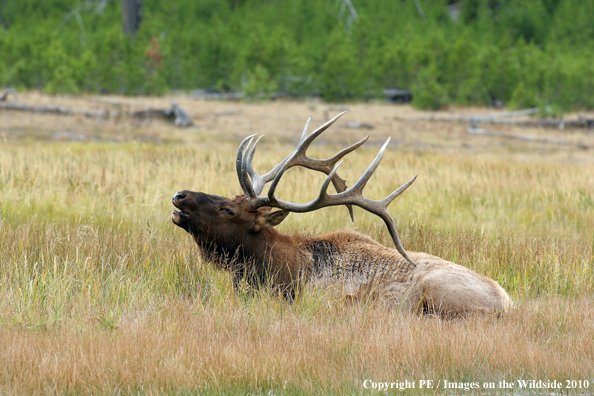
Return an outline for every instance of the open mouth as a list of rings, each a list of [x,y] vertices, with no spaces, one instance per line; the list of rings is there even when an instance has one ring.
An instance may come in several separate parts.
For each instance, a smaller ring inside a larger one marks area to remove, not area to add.
[[[188,214],[182,211],[172,210],[172,214],[176,214],[183,217],[188,218],[189,216]]]
[[[182,211],[172,210],[172,219],[173,223],[187,231],[188,229],[188,223],[189,215],[185,213]]]
[[[187,194],[182,191],[175,194],[172,199],[172,203],[176,208],[181,210],[172,210],[172,222],[178,226],[189,232],[189,221],[190,215],[182,210],[182,206],[186,206],[183,204]]]

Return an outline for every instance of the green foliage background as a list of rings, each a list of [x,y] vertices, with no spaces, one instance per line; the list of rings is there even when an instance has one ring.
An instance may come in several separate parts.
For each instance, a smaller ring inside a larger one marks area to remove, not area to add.
[[[562,111],[578,108],[594,108],[594,0],[464,0],[458,23],[451,20],[445,0],[420,0],[426,19],[420,17],[412,0],[352,0],[360,19],[350,24],[340,11],[340,0],[181,0],[169,1],[143,0],[143,22],[135,37],[124,37],[121,25],[121,2],[80,0],[0,0],[0,86],[41,89],[50,93],[102,92],[132,95],[159,94],[171,90],[203,88],[268,94],[279,89],[296,96],[317,92],[327,101],[340,101],[381,97],[383,88],[404,88],[414,91],[414,104],[422,108],[437,108],[449,104],[487,104],[491,95],[513,108],[550,105]],[[162,54],[162,66],[148,56],[146,51],[154,48],[155,38]]]

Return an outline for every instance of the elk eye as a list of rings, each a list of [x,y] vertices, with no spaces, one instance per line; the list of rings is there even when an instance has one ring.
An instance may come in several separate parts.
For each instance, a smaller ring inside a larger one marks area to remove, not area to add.
[[[220,208],[220,210],[225,212],[227,215],[232,216],[234,215],[234,213],[231,209],[225,208]]]

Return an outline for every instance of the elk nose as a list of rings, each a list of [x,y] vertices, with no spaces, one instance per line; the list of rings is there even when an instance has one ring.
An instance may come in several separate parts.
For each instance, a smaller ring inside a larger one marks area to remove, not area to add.
[[[180,201],[186,198],[186,196],[185,192],[178,192],[173,196],[172,201],[173,202]]]

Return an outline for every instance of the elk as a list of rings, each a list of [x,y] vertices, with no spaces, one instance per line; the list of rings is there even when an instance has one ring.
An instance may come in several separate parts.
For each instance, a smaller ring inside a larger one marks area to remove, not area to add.
[[[498,283],[465,267],[429,254],[407,251],[403,248],[393,220],[387,209],[389,204],[415,181],[415,176],[384,199],[378,201],[365,198],[362,191],[379,164],[390,139],[383,145],[373,162],[354,185],[347,189],[346,182],[336,173],[343,157],[363,145],[369,136],[324,160],[309,158],[306,152],[311,143],[340,117],[341,113],[307,136],[307,130],[311,117],[307,120],[301,139],[294,151],[266,174],[259,175],[254,172],[252,162],[260,137],[254,141],[255,134],[243,140],[237,152],[236,163],[237,176],[244,194],[231,198],[190,191],[178,191],[171,200],[176,209],[172,213],[172,222],[187,231],[195,240],[203,259],[233,273],[234,286],[238,287],[244,280],[252,287],[267,281],[289,299],[305,284],[337,291],[348,301],[357,301],[372,298],[394,307],[418,314],[431,314],[445,318],[466,316],[472,314],[499,315],[512,305],[510,298]],[[353,218],[352,204],[381,217],[386,225],[395,245],[395,249],[384,246],[367,236],[352,231],[339,231],[317,236],[285,235],[273,228],[283,221],[289,213],[304,213],[335,205],[346,205]],[[285,202],[275,196],[277,185],[285,172],[296,165],[327,174],[316,199],[306,204]],[[330,195],[327,191],[331,182],[338,193]],[[267,183],[271,183],[265,196],[260,195]]]

